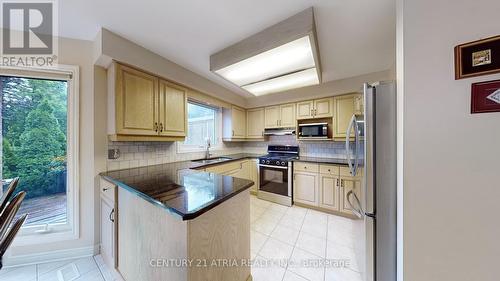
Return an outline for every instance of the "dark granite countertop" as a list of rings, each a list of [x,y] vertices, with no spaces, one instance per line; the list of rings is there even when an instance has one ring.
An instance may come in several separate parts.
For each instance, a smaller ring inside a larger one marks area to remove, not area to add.
[[[310,157],[301,156],[294,160],[295,161],[304,162],[308,162],[324,164],[331,164],[344,165],[348,165],[347,160],[346,158],[328,158]],[[361,159],[359,164],[362,165],[364,164],[364,161]]]
[[[252,186],[253,181],[193,170],[214,165],[250,158],[257,158],[262,155],[241,153],[243,154],[238,154],[223,156],[230,159],[224,161],[207,165],[190,161],[185,161],[158,165],[105,172],[100,174],[102,177],[118,186],[136,194],[146,200],[152,203],[168,210],[175,214],[179,215],[183,220],[188,220],[193,219]]]

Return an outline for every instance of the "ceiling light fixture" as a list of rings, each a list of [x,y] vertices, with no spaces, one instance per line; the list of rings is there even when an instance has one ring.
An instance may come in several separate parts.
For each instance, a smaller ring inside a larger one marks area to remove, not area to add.
[[[210,67],[212,71],[229,81],[249,92],[258,96],[321,83],[321,76],[317,43],[315,30],[313,8],[308,9],[285,20],[233,45],[215,54],[210,57]]]

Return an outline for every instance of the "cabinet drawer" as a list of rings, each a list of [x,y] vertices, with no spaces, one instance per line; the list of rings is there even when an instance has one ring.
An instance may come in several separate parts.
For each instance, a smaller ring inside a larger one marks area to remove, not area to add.
[[[300,162],[295,162],[294,165],[294,170],[297,171],[303,171],[307,172],[318,173],[319,171],[319,165],[314,163]]]
[[[341,166],[340,169],[340,176],[343,177],[353,177],[350,172],[350,171],[349,167],[345,166]],[[357,178],[363,177],[363,168],[358,168],[357,175],[354,177]]]
[[[339,174],[339,166],[333,165],[327,165],[321,164],[320,167],[320,173],[323,174],[333,175],[338,176]]]
[[[113,203],[115,202],[115,194],[116,186],[108,181],[101,178],[100,181],[100,191],[101,195],[109,200]]]

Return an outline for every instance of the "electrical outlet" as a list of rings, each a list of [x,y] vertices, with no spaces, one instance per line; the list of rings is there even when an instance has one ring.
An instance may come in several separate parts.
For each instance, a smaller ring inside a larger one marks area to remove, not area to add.
[[[108,152],[108,159],[118,159],[120,156],[120,150],[116,148],[117,149],[109,149]]]

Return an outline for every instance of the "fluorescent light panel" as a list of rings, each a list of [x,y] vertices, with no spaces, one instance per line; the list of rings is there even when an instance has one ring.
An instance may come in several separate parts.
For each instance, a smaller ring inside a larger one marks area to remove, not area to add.
[[[294,72],[300,71],[306,69],[315,68],[315,63],[313,55],[312,48],[309,36],[305,36],[288,43],[246,59],[216,71],[221,76],[239,86],[246,89],[247,85],[265,80]]]
[[[319,81],[317,73],[316,68],[311,68],[306,70],[282,76],[272,79],[267,80],[244,86],[242,88],[255,95],[255,96],[259,96],[282,91],[313,85],[319,84]]]

